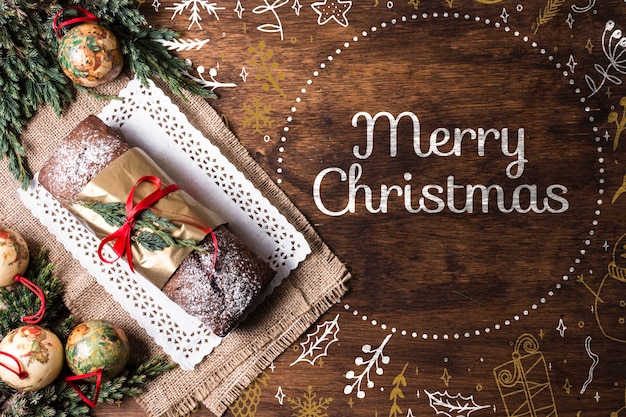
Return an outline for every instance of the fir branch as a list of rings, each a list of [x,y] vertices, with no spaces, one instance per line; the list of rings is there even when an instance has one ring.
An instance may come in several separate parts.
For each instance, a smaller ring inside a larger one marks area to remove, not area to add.
[[[171,362],[164,356],[156,356],[145,360],[133,366],[128,367],[122,374],[111,380],[102,382],[99,399],[99,403],[113,403],[121,400],[125,397],[134,397],[142,392],[145,385],[164,373],[174,368],[175,364]]]
[[[6,159],[9,172],[21,183],[22,188],[28,187],[32,176],[21,137],[30,118],[44,105],[49,105],[58,116],[74,101],[77,90],[61,70],[57,55],[59,40],[54,32],[52,23],[54,15],[65,6],[76,5],[83,7],[102,19],[102,25],[112,30],[116,35],[129,70],[133,73],[147,86],[147,79],[162,79],[174,93],[186,99],[184,91],[201,97],[214,98],[214,94],[184,75],[189,65],[182,59],[172,54],[160,41],[176,38],[179,34],[167,29],[161,29],[148,26],[145,18],[131,0],[46,0],[42,1],[26,0],[0,0],[0,95],[4,98],[0,103],[0,159]],[[66,12],[72,18],[77,12],[71,8]]]
[[[556,16],[560,8],[564,4],[564,0],[548,0],[546,5],[540,12],[538,17],[536,18],[534,34],[536,34],[540,26],[545,24]]]
[[[133,227],[134,234],[131,239],[150,252],[163,250],[169,247],[190,248],[199,251],[207,251],[203,247],[199,246],[195,240],[191,239],[184,239],[173,236],[172,234],[178,227],[167,218],[157,216],[154,211],[149,209],[141,212]],[[93,211],[102,217],[108,225],[119,228],[126,222],[127,217],[124,203],[119,202],[103,203],[91,203],[82,201],[78,201],[73,204],[79,204]]]

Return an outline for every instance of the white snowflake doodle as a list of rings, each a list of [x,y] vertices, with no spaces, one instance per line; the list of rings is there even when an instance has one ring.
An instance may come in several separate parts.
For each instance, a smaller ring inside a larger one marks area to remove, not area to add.
[[[178,15],[182,16],[183,12],[189,10],[190,14],[188,18],[190,22],[188,29],[189,31],[195,24],[201,30],[203,29],[200,23],[203,20],[201,15],[202,9],[206,10],[209,16],[213,14],[218,21],[219,17],[217,13],[218,10],[224,10],[223,6],[218,8],[217,3],[211,3],[206,0],[183,0],[183,1],[174,3],[174,7],[166,7],[166,10],[171,10],[174,11],[170,20],[173,20]]]
[[[325,0],[312,3],[311,6],[318,15],[318,19],[317,21],[319,25],[323,25],[334,19],[340,26],[347,27],[349,24],[348,19],[346,15],[352,6],[352,0],[329,0]]]
[[[357,392],[357,398],[365,398],[365,393],[361,388],[364,377],[367,378],[366,387],[372,389],[375,385],[369,376],[374,366],[376,375],[381,375],[385,372],[380,364],[388,364],[390,361],[390,357],[383,354],[383,350],[393,334],[389,334],[379,346],[374,349],[368,344],[362,346],[362,352],[368,354],[372,354],[371,358],[365,361],[363,357],[357,357],[354,362],[358,366],[366,365],[361,373],[357,376],[354,371],[348,371],[345,376],[348,379],[356,381],[351,384],[347,384],[344,388],[344,394],[348,395],[352,393],[356,386]]]

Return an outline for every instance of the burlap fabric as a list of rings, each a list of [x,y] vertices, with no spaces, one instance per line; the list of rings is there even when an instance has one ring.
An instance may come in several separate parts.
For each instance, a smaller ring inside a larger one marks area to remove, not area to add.
[[[349,272],[320,239],[305,218],[251,157],[247,151],[222,122],[220,117],[206,100],[190,96],[186,102],[161,85],[164,91],[189,119],[190,123],[221,149],[223,154],[242,171],[306,238],[313,252],[239,329],[227,337],[194,371],[172,370],[149,385],[144,393],[136,399],[149,416],[176,416],[189,414],[200,402],[215,414],[220,416],[248,384],[345,293]],[[161,349],[150,337],[73,258],[20,202],[15,191],[20,186],[8,172],[6,167],[0,167],[0,178],[3,191],[0,201],[0,224],[17,230],[24,236],[33,252],[43,248],[47,249],[65,288],[65,303],[79,319],[105,318],[118,323],[126,329],[133,347],[133,354],[138,357],[149,354],[162,354]],[[59,119],[49,107],[42,108],[31,120],[23,136],[23,140],[31,168],[38,171],[60,140],[79,122],[89,114],[98,114],[108,102],[79,93],[77,99]],[[127,84],[129,78],[121,77],[98,90],[102,94],[116,94]]]

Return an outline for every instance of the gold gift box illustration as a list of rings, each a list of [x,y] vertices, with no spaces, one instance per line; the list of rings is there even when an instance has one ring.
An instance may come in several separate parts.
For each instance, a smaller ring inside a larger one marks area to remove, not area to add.
[[[508,417],[559,417],[557,412],[547,367],[543,354],[539,350],[539,345],[536,339],[530,334],[523,334],[517,339],[512,356],[512,360],[494,368],[494,374],[505,409]]]

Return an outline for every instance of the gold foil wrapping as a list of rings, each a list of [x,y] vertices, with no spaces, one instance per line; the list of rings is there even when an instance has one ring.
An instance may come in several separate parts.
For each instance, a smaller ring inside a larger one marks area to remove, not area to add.
[[[78,200],[82,202],[97,203],[126,202],[128,195],[138,179],[144,176],[156,176],[163,182],[163,187],[173,184],[172,180],[145,152],[138,148],[132,148],[112,162],[90,181],[80,193]],[[213,229],[225,222],[218,214],[202,206],[192,197],[181,189],[164,197],[152,206],[157,216],[166,218],[179,227],[171,233],[173,237],[184,239],[192,239],[198,242],[206,236],[207,232],[197,227],[197,223],[202,222]],[[169,247],[162,250],[151,252],[137,244],[132,243],[132,261],[136,271],[143,275],[159,288],[162,288],[181,263],[193,249],[189,248]],[[80,204],[72,204],[70,210],[76,215],[101,239],[116,231],[117,227],[109,225],[100,215]],[[150,183],[140,183],[134,191],[134,204],[156,190]]]

